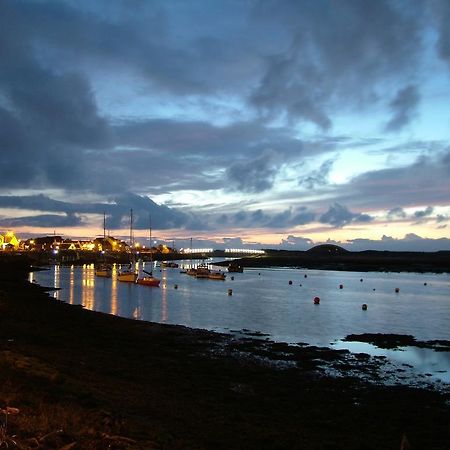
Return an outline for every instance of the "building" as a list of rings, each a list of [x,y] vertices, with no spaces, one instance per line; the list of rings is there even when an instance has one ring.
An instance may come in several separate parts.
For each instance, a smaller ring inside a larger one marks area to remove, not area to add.
[[[4,234],[0,234],[0,249],[3,251],[11,251],[18,250],[20,243],[20,242],[12,231],[9,231]]]

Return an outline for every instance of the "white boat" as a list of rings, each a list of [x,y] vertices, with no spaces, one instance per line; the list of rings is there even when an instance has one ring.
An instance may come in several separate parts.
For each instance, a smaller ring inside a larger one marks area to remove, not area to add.
[[[131,208],[130,213],[130,238],[131,260],[128,269],[120,270],[117,275],[117,280],[123,282],[128,282],[135,283],[139,275],[136,273],[135,266],[134,241],[133,243],[133,211]]]
[[[135,283],[137,279],[138,276],[136,272],[132,270],[126,270],[119,272],[117,275],[117,280],[123,282],[128,282]]]
[[[95,269],[95,275],[99,277],[111,278],[112,274],[112,269],[110,265],[104,264],[99,264]]]
[[[142,277],[137,278],[136,283],[140,285],[143,285],[153,287],[159,287],[160,283],[161,280],[153,276],[153,272],[142,271],[147,275]],[[149,220],[150,224],[149,228],[150,250],[150,255],[151,267],[153,267],[153,261],[151,243],[152,243],[151,224],[151,216],[149,216]]]

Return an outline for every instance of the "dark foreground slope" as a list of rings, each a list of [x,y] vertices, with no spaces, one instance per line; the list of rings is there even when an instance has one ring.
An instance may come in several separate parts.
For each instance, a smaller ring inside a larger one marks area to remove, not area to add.
[[[281,356],[286,347],[275,343],[263,363],[256,356],[262,354],[262,344],[251,340],[237,341],[230,337],[174,326],[166,326],[128,320],[88,311],[52,300],[39,288],[0,271],[3,275],[0,285],[0,408],[10,407],[7,425],[1,412],[0,445],[8,442],[9,448],[82,449],[341,449],[399,449],[404,435],[414,449],[448,449],[450,440],[450,411],[445,394],[418,389],[369,385],[349,377],[335,379],[324,375],[319,367],[341,360],[342,353],[299,346],[293,353],[288,368],[278,369],[266,361]]]

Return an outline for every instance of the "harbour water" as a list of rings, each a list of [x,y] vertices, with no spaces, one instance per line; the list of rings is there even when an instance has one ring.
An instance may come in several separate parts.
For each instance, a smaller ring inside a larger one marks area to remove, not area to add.
[[[161,286],[157,288],[118,282],[115,275],[119,267],[114,267],[112,278],[96,278],[93,265],[78,267],[53,266],[48,270],[31,273],[29,278],[41,285],[61,289],[50,293],[56,299],[93,310],[139,320],[180,325],[223,332],[254,332],[275,341],[294,343],[304,342],[312,345],[331,346],[381,355],[420,367],[422,372],[431,372],[432,376],[445,382],[450,382],[450,353],[414,348],[414,353],[377,349],[369,344],[349,343],[339,341],[349,334],[378,333],[410,334],[420,341],[439,340],[450,340],[450,274],[435,274],[325,271],[285,268],[247,269],[242,273],[228,273],[225,281],[193,278],[181,272],[184,266],[180,263],[180,268],[153,267],[153,274],[161,279]],[[138,267],[147,271],[151,269],[148,263]],[[312,301],[315,296],[320,297],[320,304],[316,305]],[[362,310],[362,304],[367,304],[367,310]],[[232,288],[232,295],[227,294]]]

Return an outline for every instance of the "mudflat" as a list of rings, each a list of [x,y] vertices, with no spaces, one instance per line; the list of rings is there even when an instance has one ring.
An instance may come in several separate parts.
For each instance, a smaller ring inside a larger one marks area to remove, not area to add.
[[[51,299],[42,289],[11,273],[1,279],[0,292],[0,447],[37,449],[281,449],[447,449],[450,445],[450,400],[447,392],[414,387],[377,385],[353,376],[328,376],[326,368],[341,364],[364,372],[375,365],[369,356],[347,359],[348,352],[317,348],[306,345],[288,346],[246,336],[240,338],[177,326],[140,322],[89,311]]]

